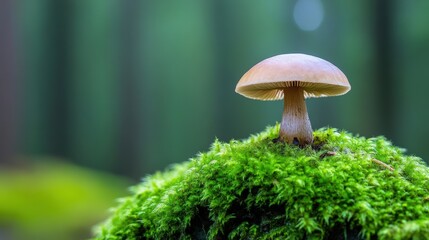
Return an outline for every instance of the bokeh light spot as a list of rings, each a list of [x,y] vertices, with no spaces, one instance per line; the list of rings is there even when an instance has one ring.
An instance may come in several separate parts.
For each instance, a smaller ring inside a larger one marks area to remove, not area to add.
[[[317,29],[321,24],[323,20],[324,16],[324,11],[323,6],[320,0],[298,0],[295,5],[293,14],[295,22],[300,29],[304,31],[313,31]]]

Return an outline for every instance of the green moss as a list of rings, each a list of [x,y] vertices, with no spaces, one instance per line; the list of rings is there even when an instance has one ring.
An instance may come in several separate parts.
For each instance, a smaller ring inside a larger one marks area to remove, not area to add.
[[[133,195],[122,199],[113,216],[98,228],[96,239],[307,239],[429,239],[429,170],[422,160],[416,157],[404,155],[402,149],[392,146],[390,142],[381,137],[367,139],[332,129],[322,129],[315,131],[315,146],[302,148],[272,142],[278,135],[278,125],[246,140],[223,143],[216,141],[208,152],[201,154],[187,162],[174,166],[171,170],[145,178],[143,182],[132,189]]]

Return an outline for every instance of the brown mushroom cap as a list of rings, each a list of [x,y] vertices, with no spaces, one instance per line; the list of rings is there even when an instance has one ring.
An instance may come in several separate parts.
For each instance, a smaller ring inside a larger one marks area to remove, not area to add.
[[[338,68],[329,62],[320,58],[314,56],[303,54],[282,54],[264,60],[254,66],[242,76],[236,87],[235,91],[243,96],[254,99],[263,100],[276,100],[283,99],[284,95],[283,89],[289,87],[299,87],[303,88],[305,98],[316,97],[334,96],[344,94],[349,91],[351,87],[344,73]]]

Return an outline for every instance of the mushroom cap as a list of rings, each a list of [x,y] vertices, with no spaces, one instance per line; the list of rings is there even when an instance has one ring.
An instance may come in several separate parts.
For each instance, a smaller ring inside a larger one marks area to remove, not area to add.
[[[304,98],[317,97],[334,96],[344,94],[349,91],[351,87],[346,77],[342,71],[331,63],[318,57],[304,54],[282,54],[263,60],[254,66],[242,76],[237,85],[235,91],[240,94],[246,97],[261,100],[276,100],[283,99],[284,95],[283,89],[289,87],[302,87],[304,90]]]

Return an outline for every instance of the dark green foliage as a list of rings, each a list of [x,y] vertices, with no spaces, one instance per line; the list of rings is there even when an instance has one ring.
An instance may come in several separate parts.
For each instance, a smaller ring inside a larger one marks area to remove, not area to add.
[[[429,239],[429,170],[419,158],[403,155],[403,151],[382,137],[366,139],[332,129],[321,129],[315,132],[315,145],[302,148],[273,142],[278,133],[278,125],[246,140],[226,143],[215,141],[210,150],[185,163],[175,166],[169,171],[144,178],[143,182],[132,189],[134,195],[122,199],[111,218],[98,228],[96,239],[299,239]]]

